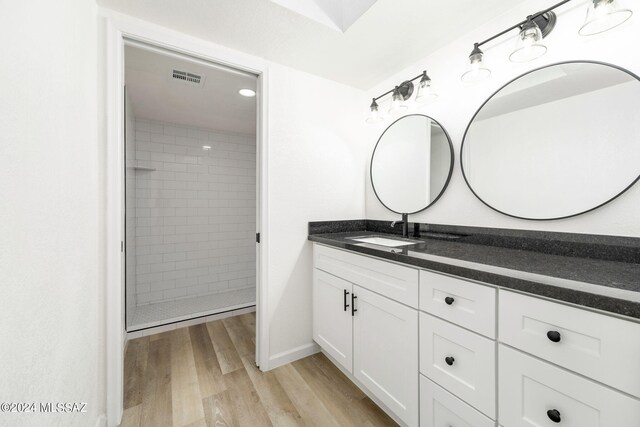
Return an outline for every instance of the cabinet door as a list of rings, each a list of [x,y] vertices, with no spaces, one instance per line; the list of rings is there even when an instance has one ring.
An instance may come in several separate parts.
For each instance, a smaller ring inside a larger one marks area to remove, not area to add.
[[[313,295],[313,338],[322,348],[348,371],[352,373],[352,334],[353,328],[352,324],[351,301],[352,284],[344,280],[314,268]]]
[[[353,291],[356,298],[354,303],[356,311],[353,320],[354,376],[374,395],[408,426],[418,426],[419,387],[418,362],[418,312],[408,307],[355,285]]]

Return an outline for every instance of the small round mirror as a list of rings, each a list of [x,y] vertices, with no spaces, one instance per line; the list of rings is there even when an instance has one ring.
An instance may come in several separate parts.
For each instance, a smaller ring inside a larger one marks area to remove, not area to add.
[[[425,209],[437,201],[443,193],[451,177],[454,161],[453,146],[447,133],[437,121],[427,116],[415,114],[402,117],[390,125],[379,138],[372,156],[370,170],[372,186],[377,197],[386,208],[397,213],[416,213]]]

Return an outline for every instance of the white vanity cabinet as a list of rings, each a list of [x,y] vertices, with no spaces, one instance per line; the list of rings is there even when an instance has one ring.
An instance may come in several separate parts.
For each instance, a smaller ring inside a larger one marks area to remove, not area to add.
[[[464,416],[457,424],[463,425],[486,422],[481,413],[502,427],[538,427],[560,425],[572,427],[640,427],[640,324],[611,316],[434,272],[421,271],[420,290],[420,327],[420,373],[429,379],[421,384],[421,407],[421,427],[440,427],[440,420],[451,416],[458,408]],[[439,416],[431,412],[439,408]]]
[[[640,322],[633,321],[432,271],[414,268],[368,256],[314,244],[313,320],[314,339],[333,360],[352,375],[352,379],[405,425],[427,427],[550,427],[555,425],[573,427],[640,427]]]
[[[409,426],[419,426],[418,329],[418,287],[419,273],[416,269],[316,244],[314,248],[313,310],[313,338],[333,360],[344,368],[369,394],[388,408],[398,420]]]

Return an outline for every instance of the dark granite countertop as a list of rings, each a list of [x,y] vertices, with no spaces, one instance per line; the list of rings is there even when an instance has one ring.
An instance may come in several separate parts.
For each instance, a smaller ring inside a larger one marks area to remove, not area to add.
[[[531,250],[480,244],[474,236],[463,236],[449,240],[425,237],[416,238],[421,242],[410,246],[391,248],[354,241],[350,237],[376,235],[397,239],[398,235],[369,231],[354,230],[346,232],[310,234],[309,240],[331,246],[477,281],[504,288],[529,293],[625,316],[640,319],[640,264],[585,257],[560,255]]]

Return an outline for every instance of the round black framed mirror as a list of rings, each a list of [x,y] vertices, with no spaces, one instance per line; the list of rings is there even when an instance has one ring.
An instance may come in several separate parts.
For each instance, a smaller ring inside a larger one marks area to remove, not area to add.
[[[592,61],[569,61],[550,65],[527,72],[504,85],[483,103],[471,120],[465,132],[461,148],[460,159],[464,179],[475,196],[489,207],[505,215],[528,220],[552,220],[572,217],[597,209],[618,197],[633,185],[640,176],[640,100],[640,79],[628,70],[609,64]]]
[[[402,117],[391,124],[378,139],[371,158],[370,169],[371,181],[375,195],[385,207],[393,212],[411,214],[419,212],[434,204],[443,194],[451,178],[454,162],[453,146],[446,130],[434,119],[425,115],[413,114]]]

